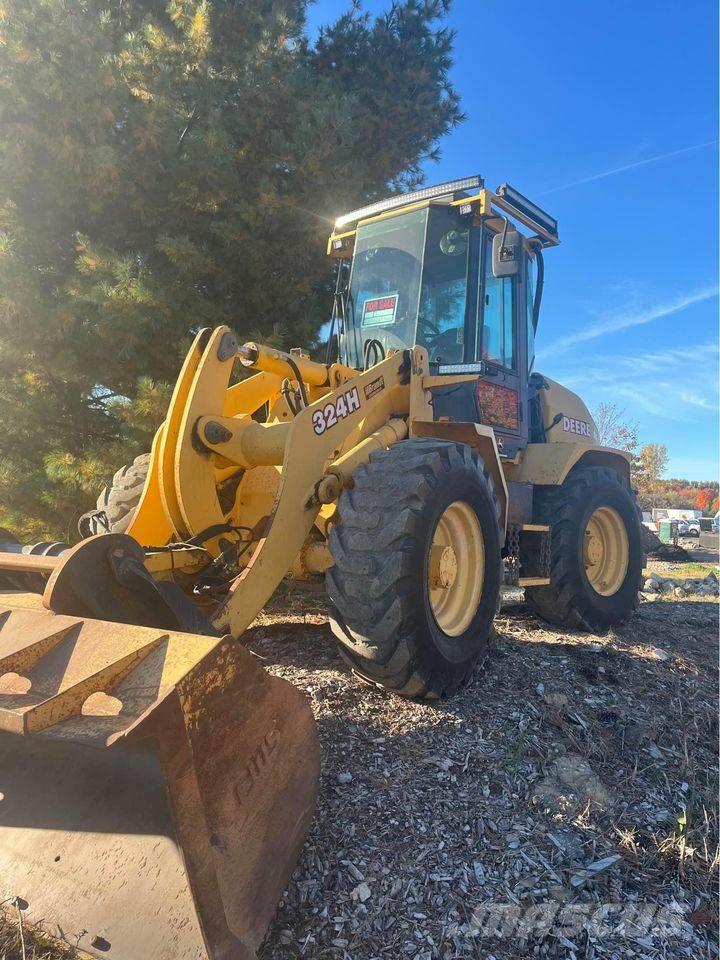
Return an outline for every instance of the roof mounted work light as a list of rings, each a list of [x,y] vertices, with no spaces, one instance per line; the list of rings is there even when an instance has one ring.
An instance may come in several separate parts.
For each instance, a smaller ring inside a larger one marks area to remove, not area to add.
[[[496,193],[507,205],[521,214],[528,220],[554,239],[558,239],[558,221],[552,217],[518,191],[505,182],[497,188]]]
[[[442,196],[451,195],[465,191],[482,188],[484,184],[483,178],[478,175],[470,177],[449,181],[433,186],[406,193],[400,194],[352,211],[338,218],[335,223],[336,229],[354,221],[364,219],[373,215],[423,200],[428,200]]]

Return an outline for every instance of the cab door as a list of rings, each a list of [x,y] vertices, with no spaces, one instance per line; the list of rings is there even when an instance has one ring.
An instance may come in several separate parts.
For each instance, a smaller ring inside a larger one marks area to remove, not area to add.
[[[484,226],[481,238],[476,343],[476,361],[482,361],[482,371],[477,387],[477,398],[481,422],[494,428],[501,454],[510,458],[527,443],[527,394],[526,253],[519,274],[511,277],[494,277],[492,267],[492,244],[494,233]]]

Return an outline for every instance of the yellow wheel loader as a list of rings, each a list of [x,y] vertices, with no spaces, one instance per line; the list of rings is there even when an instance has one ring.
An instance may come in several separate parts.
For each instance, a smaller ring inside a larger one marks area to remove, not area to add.
[[[447,697],[465,683],[484,654],[502,583],[524,586],[527,601],[544,618],[567,627],[603,630],[626,619],[635,606],[643,561],[639,521],[625,453],[598,445],[594,422],[579,397],[532,369],[543,282],[543,250],[559,243],[555,220],[506,183],[493,192],[473,176],[385,200],[339,218],[327,249],[336,262],[337,284],[325,362],[238,339],[228,327],[197,332],[149,455],[120,470],[81,529],[88,536],[75,546],[4,544],[0,553],[0,898],[95,957],[244,958],[254,955],[298,855],[313,812],[320,762],[312,713],[300,691],[266,672],[243,644],[243,634],[284,578],[325,579],[339,651],[356,674],[381,687],[409,697]]]

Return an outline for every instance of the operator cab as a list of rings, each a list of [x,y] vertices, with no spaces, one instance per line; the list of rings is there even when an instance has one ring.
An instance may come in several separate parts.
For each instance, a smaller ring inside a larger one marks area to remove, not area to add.
[[[338,218],[327,252],[339,259],[333,323],[329,346],[331,351],[337,324],[339,358],[345,365],[362,370],[384,358],[389,351],[421,346],[428,351],[430,374],[438,375],[438,385],[432,386],[434,419],[470,420],[494,426],[505,455],[510,455],[528,440],[528,387],[534,359],[534,337],[542,292],[542,247],[558,245],[557,222],[508,185],[503,185],[495,192],[485,189],[480,177],[472,177],[394,197]],[[532,235],[523,235],[512,221],[530,227]],[[443,387],[441,377],[453,380]],[[458,375],[468,376],[458,384]]]

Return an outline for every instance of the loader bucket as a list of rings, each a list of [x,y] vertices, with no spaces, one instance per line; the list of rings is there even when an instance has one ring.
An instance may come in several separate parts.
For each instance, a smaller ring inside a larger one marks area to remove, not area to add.
[[[319,747],[312,713],[300,690],[264,671],[256,658],[229,637],[209,637],[54,614],[38,607],[39,596],[0,592],[0,902],[17,900],[26,919],[93,956],[126,960],[242,959],[254,956],[299,854],[313,811],[319,774]]]

